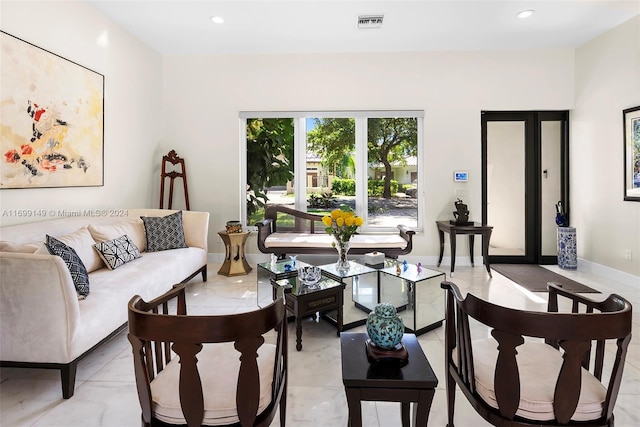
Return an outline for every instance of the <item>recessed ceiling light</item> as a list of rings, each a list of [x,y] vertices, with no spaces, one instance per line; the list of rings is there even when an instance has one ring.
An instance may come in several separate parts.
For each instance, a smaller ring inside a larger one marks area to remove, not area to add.
[[[218,24],[222,24],[224,21],[225,20],[221,17],[217,16],[213,16],[210,18],[212,22]]]
[[[517,15],[517,17],[522,19],[527,18],[531,16],[535,13],[535,10],[526,10],[519,12]]]

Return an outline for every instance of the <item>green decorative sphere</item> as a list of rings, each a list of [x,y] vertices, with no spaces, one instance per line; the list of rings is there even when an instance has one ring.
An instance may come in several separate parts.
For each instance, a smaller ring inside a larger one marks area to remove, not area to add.
[[[372,342],[378,347],[385,350],[390,350],[395,348],[401,341],[404,331],[404,326],[402,318],[398,316],[395,307],[388,303],[380,303],[375,307],[373,311],[369,313],[366,324],[367,332]]]

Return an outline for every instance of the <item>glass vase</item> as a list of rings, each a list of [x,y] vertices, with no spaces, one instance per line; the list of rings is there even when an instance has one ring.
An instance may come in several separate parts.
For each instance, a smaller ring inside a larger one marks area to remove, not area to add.
[[[350,265],[347,256],[350,246],[350,240],[342,240],[334,236],[333,237],[334,241],[334,245],[338,253],[338,260],[336,264],[336,270],[340,273],[345,273],[349,271]]]

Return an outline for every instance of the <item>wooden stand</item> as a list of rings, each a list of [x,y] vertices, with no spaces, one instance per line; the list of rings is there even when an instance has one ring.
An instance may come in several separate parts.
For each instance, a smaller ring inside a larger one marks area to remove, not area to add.
[[[225,245],[226,253],[224,262],[218,273],[226,276],[245,275],[249,273],[252,269],[246,260],[244,252],[245,243],[250,233],[246,232],[236,233],[228,233],[225,231],[218,232]]]
[[[408,352],[404,344],[400,343],[399,348],[389,350],[385,350],[378,347],[368,338],[365,343],[366,348],[367,358],[370,363],[395,363],[403,367],[408,361]]]
[[[164,186],[167,176],[170,180],[168,202],[168,209],[172,209],[174,182],[175,178],[182,178],[183,182],[185,196],[186,210],[190,210],[185,164],[183,159],[178,156],[175,150],[171,150],[167,155],[163,156],[162,162],[160,198],[159,208],[163,210],[164,200]],[[180,172],[174,170],[167,172],[166,167],[166,163],[170,163],[174,166],[178,164],[180,165]]]

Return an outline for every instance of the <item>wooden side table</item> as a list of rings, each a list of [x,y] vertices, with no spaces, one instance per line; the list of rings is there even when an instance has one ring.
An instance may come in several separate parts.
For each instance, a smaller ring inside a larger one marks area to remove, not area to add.
[[[226,252],[224,262],[218,273],[227,276],[246,275],[252,270],[245,258],[245,243],[250,233],[248,232],[232,233],[228,233],[225,231],[219,231],[218,233],[225,245]]]
[[[474,236],[478,234],[482,235],[482,244],[483,262],[487,270],[490,277],[492,277],[490,267],[488,254],[490,238],[493,227],[491,226],[475,223],[468,225],[459,225],[451,224],[450,221],[436,221],[439,234],[440,246],[440,253],[437,267],[439,267],[442,261],[444,252],[444,233],[450,233],[451,263],[451,278],[454,274],[456,250],[456,237],[458,234],[469,235],[469,247],[472,267],[474,264]]]
[[[323,276],[315,286],[311,287],[302,284],[298,277],[292,277],[279,280],[270,279],[274,292],[274,300],[280,292],[284,292],[285,300],[285,304],[288,312],[295,316],[296,322],[296,351],[302,351],[302,319],[307,316],[325,312],[331,310],[337,310],[337,335],[339,336],[343,328],[343,292],[345,288],[345,284],[328,277]]]
[[[365,343],[369,336],[365,333],[342,333],[340,337],[341,342],[342,376],[348,403],[349,415],[348,425],[352,427],[358,427],[362,426],[361,401],[378,401],[401,402],[401,414],[402,426],[408,427],[410,423],[410,403],[415,402],[413,406],[413,426],[427,426],[428,417],[438,380],[415,336],[411,334],[404,334],[402,341],[409,353],[408,363],[402,367],[392,364],[381,363],[377,364],[370,364],[367,359],[365,347]]]

